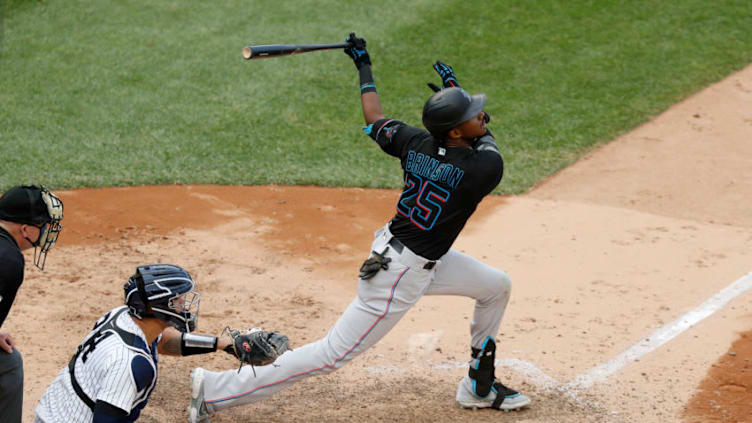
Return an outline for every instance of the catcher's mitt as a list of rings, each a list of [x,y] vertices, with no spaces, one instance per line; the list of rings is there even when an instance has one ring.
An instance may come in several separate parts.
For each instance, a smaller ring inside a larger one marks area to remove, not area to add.
[[[270,332],[257,328],[250,329],[244,332],[226,327],[223,333],[227,332],[233,340],[232,344],[227,346],[224,351],[238,358],[240,362],[240,368],[245,364],[257,365],[261,366],[273,363],[279,356],[289,349],[289,341],[288,337],[278,332]]]

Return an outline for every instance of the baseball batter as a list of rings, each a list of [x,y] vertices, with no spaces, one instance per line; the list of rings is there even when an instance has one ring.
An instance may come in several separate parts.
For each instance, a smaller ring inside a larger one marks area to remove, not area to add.
[[[191,333],[195,329],[201,297],[194,290],[194,282],[189,274],[178,266],[160,264],[138,267],[135,273],[124,285],[125,304],[110,311],[100,318],[75,352],[67,366],[63,368],[41,398],[36,410],[35,423],[67,423],[90,422],[110,423],[133,422],[137,420],[156,385],[158,370],[158,353],[180,356],[210,353],[219,349],[240,358],[245,358],[246,354],[237,350],[240,345],[262,346],[271,333],[256,331],[251,335],[234,332],[229,339]],[[287,343],[287,337],[274,335],[278,338]],[[255,348],[256,352],[263,353],[263,348]],[[277,358],[276,352],[271,358]]]
[[[325,336],[321,339],[283,354],[272,365],[256,368],[255,374],[249,369],[214,372],[197,367],[191,374],[192,399],[189,409],[189,420],[194,423],[205,419],[209,414],[231,407],[262,400],[303,378],[337,370],[385,336],[423,295],[461,295],[475,299],[474,315],[470,325],[471,344],[469,373],[458,383],[455,400],[462,408],[489,408],[515,410],[530,405],[530,398],[504,385],[495,378],[495,339],[510,296],[511,281],[505,273],[451,248],[453,243],[482,199],[496,187],[502,178],[503,161],[493,137],[486,127],[489,117],[483,110],[486,98],[483,94],[471,96],[459,87],[452,68],[438,61],[434,67],[442,77],[443,87],[426,101],[423,111],[423,121],[426,131],[384,116],[372,76],[370,59],[365,40],[350,34],[345,52],[352,58],[359,72],[362,108],[366,124],[365,131],[384,152],[399,159],[404,171],[404,189],[396,205],[396,213],[389,223],[375,232],[370,255],[361,268],[356,297]]]

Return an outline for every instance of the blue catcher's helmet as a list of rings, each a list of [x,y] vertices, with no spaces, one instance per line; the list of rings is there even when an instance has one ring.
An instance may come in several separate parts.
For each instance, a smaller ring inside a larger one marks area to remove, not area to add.
[[[187,272],[180,267],[167,264],[153,264],[155,265],[138,266],[135,274],[124,284],[125,303],[129,308],[130,314],[137,318],[155,318],[167,322],[182,332],[190,332],[195,329],[198,316],[200,297],[194,290],[195,283]]]

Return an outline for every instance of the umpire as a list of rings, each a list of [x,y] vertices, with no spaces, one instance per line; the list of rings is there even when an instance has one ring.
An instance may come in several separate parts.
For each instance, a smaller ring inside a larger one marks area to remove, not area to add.
[[[9,313],[17,292],[23,281],[25,260],[22,251],[34,248],[34,264],[43,270],[47,253],[54,244],[62,228],[63,205],[60,199],[43,187],[31,186],[16,186],[5,192],[0,199],[0,422],[7,423],[21,422],[23,397],[23,365],[22,358],[9,332],[5,332],[2,326]]]

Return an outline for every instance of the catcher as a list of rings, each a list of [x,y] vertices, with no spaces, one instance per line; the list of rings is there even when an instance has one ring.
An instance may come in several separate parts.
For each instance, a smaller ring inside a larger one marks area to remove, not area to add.
[[[244,332],[229,329],[229,335],[217,337],[193,333],[198,317],[200,297],[194,290],[196,284],[185,270],[175,265],[157,264],[137,267],[136,272],[124,285],[125,304],[110,311],[98,320],[89,334],[77,348],[70,361],[60,372],[41,398],[36,410],[35,423],[72,422],[95,422],[116,423],[136,421],[156,386],[158,353],[181,356],[209,353],[222,350],[238,358],[242,364],[261,365],[269,364],[289,348],[287,337],[278,333],[254,329]]]

